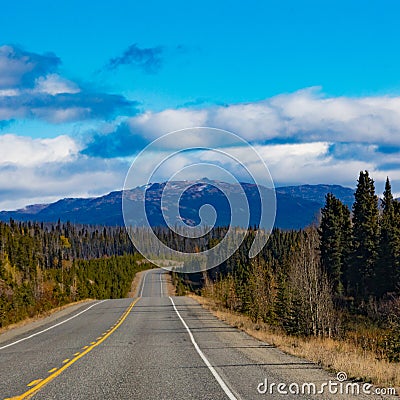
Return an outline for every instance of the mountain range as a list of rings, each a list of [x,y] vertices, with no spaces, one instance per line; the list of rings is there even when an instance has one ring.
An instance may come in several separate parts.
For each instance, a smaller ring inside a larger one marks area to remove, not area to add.
[[[210,204],[216,209],[216,226],[229,225],[231,216],[230,207],[224,192],[233,198],[238,197],[241,190],[240,185],[246,195],[250,211],[250,225],[258,225],[260,213],[260,196],[256,185],[247,183],[233,184],[222,182],[217,182],[223,191],[216,188],[215,182],[205,178],[198,181],[184,181],[168,182],[170,196],[166,196],[161,205],[161,196],[166,183],[155,183],[128,190],[127,197],[133,206],[141,205],[144,195],[146,200],[146,211],[149,221],[152,226],[166,225],[161,211],[172,209],[172,203],[175,195],[182,193],[179,204],[179,210],[183,221],[190,225],[195,225],[200,222],[199,211],[204,204]],[[122,191],[115,191],[103,196],[91,198],[66,198],[50,204],[31,205],[15,211],[0,211],[0,220],[8,222],[11,218],[17,221],[64,222],[69,221],[73,223],[97,225],[120,226],[124,224],[122,212]],[[351,208],[354,197],[354,189],[344,187],[337,185],[329,185],[319,184],[281,187],[275,188],[277,204],[275,226],[284,229],[298,229],[318,221],[320,209],[324,204],[326,193],[332,193]],[[141,225],[141,221],[135,219],[135,212],[129,222],[133,225]],[[188,186],[190,187],[182,192]]]

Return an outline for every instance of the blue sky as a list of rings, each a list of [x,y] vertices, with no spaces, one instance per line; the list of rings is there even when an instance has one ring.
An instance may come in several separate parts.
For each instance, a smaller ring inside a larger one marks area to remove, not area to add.
[[[400,27],[398,20],[400,5],[399,1],[237,1],[167,2],[99,1],[95,3],[71,0],[67,2],[54,1],[3,2],[0,20],[0,208],[15,208],[30,203],[52,201],[60,197],[97,195],[121,188],[132,156],[152,140],[171,130],[203,125],[231,130],[255,145],[264,156],[276,184],[333,183],[354,186],[359,170],[369,168],[380,192],[385,178],[389,174],[395,191],[400,193]]]

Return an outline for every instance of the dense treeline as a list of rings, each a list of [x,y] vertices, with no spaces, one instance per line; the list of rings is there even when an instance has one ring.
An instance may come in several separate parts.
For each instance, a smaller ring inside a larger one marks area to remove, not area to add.
[[[17,223],[11,220],[9,224],[0,223],[0,327],[70,302],[88,298],[117,298],[127,296],[134,274],[138,271],[150,267],[135,251],[124,228],[104,228],[66,224],[47,225],[34,223]]]
[[[260,254],[252,260],[247,256],[254,237],[254,232],[249,233],[239,250],[221,266],[209,272],[207,276],[203,276],[203,294],[215,296],[226,308],[247,314],[255,321],[261,321],[280,326],[288,333],[293,334],[324,336],[330,336],[336,333],[338,327],[335,323],[336,315],[328,276],[321,267],[319,251],[319,236],[316,227],[311,227],[301,231],[282,231],[276,228],[272,233],[266,246]]]
[[[392,361],[399,359],[400,349],[400,203],[393,199],[389,180],[387,180],[383,199],[379,200],[375,192],[374,183],[366,170],[360,173],[353,206],[351,211],[338,199],[331,194],[326,195],[326,203],[322,210],[319,226],[312,226],[300,231],[283,231],[274,229],[264,250],[252,260],[247,257],[255,233],[250,231],[238,251],[223,264],[201,276],[188,276],[176,281],[181,293],[182,279],[194,289],[199,289],[204,295],[213,297],[226,308],[248,315],[255,321],[262,321],[294,335],[345,338],[364,343],[364,348],[371,348]],[[376,329],[380,332],[378,336],[364,333]]]
[[[32,268],[38,264],[45,269],[58,267],[62,259],[68,260],[75,259],[89,259],[115,255],[132,254],[134,249],[125,229],[120,227],[100,227],[80,225],[64,224],[59,223],[54,225],[46,224],[16,222],[11,219],[9,225],[0,221],[0,251],[2,255],[6,254],[11,264],[25,273],[24,278],[28,279]]]
[[[374,182],[366,171],[360,173],[351,216],[349,209],[331,194],[326,197],[326,203],[322,211],[320,230],[321,244],[321,257],[322,265],[327,272],[333,287],[334,294],[337,299],[351,299],[357,305],[372,298],[384,298],[391,294],[400,294],[400,203],[392,198],[390,180],[387,179],[381,205],[375,191]]]

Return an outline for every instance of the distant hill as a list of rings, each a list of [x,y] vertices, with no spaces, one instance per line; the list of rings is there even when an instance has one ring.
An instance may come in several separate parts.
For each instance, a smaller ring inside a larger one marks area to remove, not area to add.
[[[349,188],[338,185],[325,185],[327,184],[310,185],[306,185],[292,186],[280,187],[276,188],[276,193],[289,195],[293,197],[299,197],[305,200],[309,200],[318,203],[322,205],[325,203],[325,197],[327,193],[331,193],[341,200],[345,204],[351,209],[352,205],[354,201],[354,189]]]
[[[115,191],[104,196],[93,198],[66,198],[47,205],[34,205],[15,211],[0,211],[0,220],[7,221],[11,218],[18,221],[58,222],[59,218],[63,222],[69,221],[74,223],[115,226],[123,226],[122,205],[122,191]],[[325,195],[331,192],[346,204],[351,206],[353,199],[353,189],[335,185],[302,185],[296,186],[280,187],[276,189],[277,205],[277,212],[275,226],[284,229],[297,229],[302,228],[318,220],[320,209],[324,203]],[[198,211],[203,204],[212,204],[217,212],[216,226],[229,225],[231,215],[227,200],[223,193],[212,185],[213,181],[205,180],[191,182],[192,186],[183,193],[180,204],[180,212],[183,220],[190,225],[194,225],[200,222]],[[146,193],[146,207],[149,220],[152,226],[166,225],[161,212],[161,196],[165,183],[155,183],[146,187],[138,187],[129,191],[129,197],[133,203],[140,204]],[[254,184],[242,183],[241,185],[247,197],[250,210],[250,225],[258,224],[260,211],[260,200],[257,188]],[[238,195],[240,188],[239,184],[219,183],[227,193],[234,197]],[[178,193],[187,182],[176,181],[168,184]],[[163,205],[167,210],[171,206],[167,197]],[[140,221],[133,220],[133,224],[140,225]]]

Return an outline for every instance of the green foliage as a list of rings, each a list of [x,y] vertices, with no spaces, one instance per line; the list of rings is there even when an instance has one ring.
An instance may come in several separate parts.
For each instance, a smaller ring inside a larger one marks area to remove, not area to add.
[[[135,253],[128,236],[122,228],[105,228],[101,230],[95,227],[66,224],[49,225],[26,223],[17,223],[11,220],[10,224],[0,223],[0,327],[16,322],[24,318],[33,316],[72,301],[89,298],[117,298],[126,296],[128,292],[135,273],[141,270],[151,268],[150,264],[144,263],[142,257]]]
[[[182,296],[186,295],[187,291],[187,287],[186,286],[184,283],[182,276],[179,275],[175,273],[172,273],[172,283],[175,287],[177,297],[178,296]]]
[[[353,249],[349,271],[348,278],[352,294],[357,298],[368,299],[368,297],[376,294],[376,269],[378,258],[379,234],[379,219],[378,198],[375,193],[374,181],[369,176],[368,171],[360,172],[357,188],[355,194],[355,201],[353,205]]]
[[[382,206],[383,207],[380,224],[379,258],[377,266],[377,295],[381,297],[386,293],[393,293],[400,288],[398,287],[400,275],[400,216],[397,211],[397,203],[393,198],[389,178],[387,178],[385,188],[383,195]]]
[[[348,210],[340,201],[328,193],[326,203],[321,212],[322,216],[320,225],[321,255],[322,263],[332,283],[336,298],[343,299],[344,295],[353,300],[356,307],[374,298],[378,299],[393,294],[400,293],[399,281],[400,277],[400,209],[399,202],[393,199],[389,178],[387,179],[382,201],[382,212],[379,214],[378,199],[375,193],[374,183],[367,171],[360,173],[353,207],[352,226]]]
[[[321,211],[321,221],[319,230],[321,246],[321,260],[322,264],[325,269],[332,284],[334,293],[338,297],[343,296],[346,285],[345,279],[351,246],[351,233],[350,210],[339,200],[333,194],[329,193],[326,197],[326,202]]]
[[[75,278],[75,285],[81,284],[75,290],[77,299],[82,299],[87,297],[99,299],[114,298],[121,298],[126,296],[130,289],[134,276],[137,272],[151,267],[150,263],[142,263],[142,258],[137,255],[126,255],[124,256],[113,256],[109,258],[96,259],[92,260],[78,260],[70,271],[66,278],[68,287],[73,287]],[[82,294],[81,289],[85,288]]]

